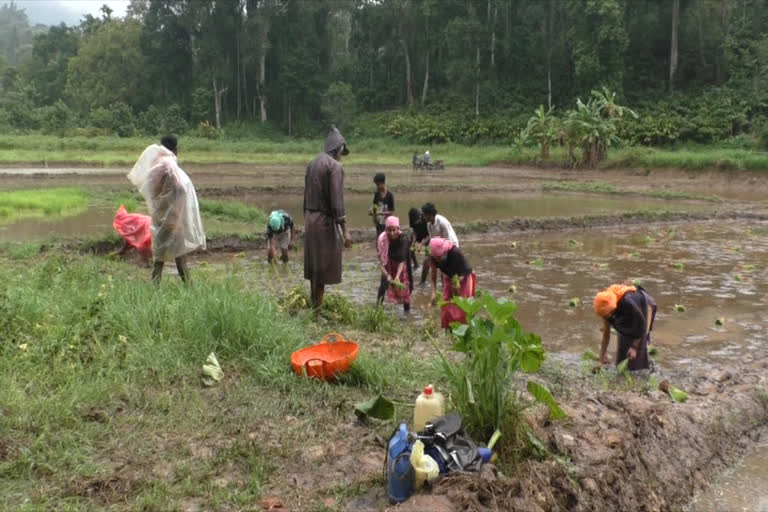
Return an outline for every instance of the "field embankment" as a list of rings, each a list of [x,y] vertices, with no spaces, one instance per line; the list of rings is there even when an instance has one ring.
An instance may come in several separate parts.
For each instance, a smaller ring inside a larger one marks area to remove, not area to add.
[[[552,423],[544,410],[528,415],[533,431],[547,452],[538,460],[528,460],[513,473],[503,476],[492,471],[485,472],[481,478],[453,477],[439,483],[433,495],[418,497],[397,510],[438,512],[522,510],[532,512],[553,511],[596,512],[620,510],[626,512],[682,510],[694,493],[707,487],[717,472],[738,459],[752,443],[763,437],[768,419],[768,359],[758,358],[737,366],[714,372],[694,371],[674,375],[692,393],[687,403],[673,403],[663,392],[652,390],[645,393],[590,388],[571,376],[560,383],[571,389],[572,396],[562,404],[570,416],[565,420]]]

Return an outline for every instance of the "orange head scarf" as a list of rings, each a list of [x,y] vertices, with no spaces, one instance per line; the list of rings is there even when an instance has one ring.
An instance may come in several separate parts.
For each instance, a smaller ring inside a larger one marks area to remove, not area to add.
[[[615,284],[596,294],[594,301],[594,308],[597,315],[603,318],[607,318],[611,316],[616,309],[619,302],[627,292],[632,292],[636,291],[636,287],[634,286]]]

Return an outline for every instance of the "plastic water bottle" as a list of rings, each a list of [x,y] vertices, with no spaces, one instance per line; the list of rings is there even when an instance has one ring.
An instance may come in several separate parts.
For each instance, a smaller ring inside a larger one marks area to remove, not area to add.
[[[423,431],[427,423],[445,414],[444,409],[444,400],[442,394],[434,392],[433,386],[428,384],[416,400],[414,411],[414,429],[418,432]]]
[[[401,423],[398,430],[389,442],[387,468],[387,481],[388,495],[390,503],[394,504],[403,502],[407,500],[413,492],[414,480],[414,471],[410,461],[410,456],[411,448],[408,442],[408,432],[406,423]]]

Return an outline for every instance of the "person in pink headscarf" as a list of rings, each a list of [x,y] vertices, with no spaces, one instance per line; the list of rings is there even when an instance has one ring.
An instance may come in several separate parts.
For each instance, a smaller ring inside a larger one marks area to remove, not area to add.
[[[476,289],[476,275],[460,250],[454,243],[447,239],[436,237],[431,239],[429,244],[431,263],[441,271],[443,287],[443,300],[444,304],[441,309],[441,326],[447,330],[453,323],[466,323],[466,315],[459,307],[451,303],[453,296],[474,297]],[[437,291],[437,283],[436,274],[432,274],[432,301],[436,303]]]
[[[413,282],[410,252],[411,240],[401,232],[399,218],[390,215],[385,222],[385,230],[378,236],[377,245],[382,272],[381,283],[377,299],[377,304],[383,302],[384,294],[390,302],[402,304],[405,312],[410,310],[411,295]]]

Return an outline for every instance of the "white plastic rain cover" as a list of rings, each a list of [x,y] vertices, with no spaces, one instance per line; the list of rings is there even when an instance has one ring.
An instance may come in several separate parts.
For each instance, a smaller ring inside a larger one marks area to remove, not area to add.
[[[171,151],[162,146],[153,144],[146,148],[127,177],[137,188],[147,202],[152,221],[151,225],[153,254],[156,261],[172,261],[176,258],[200,248],[205,249],[206,240],[200,216],[198,201],[194,187],[189,177],[178,165],[176,157]]]

